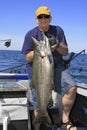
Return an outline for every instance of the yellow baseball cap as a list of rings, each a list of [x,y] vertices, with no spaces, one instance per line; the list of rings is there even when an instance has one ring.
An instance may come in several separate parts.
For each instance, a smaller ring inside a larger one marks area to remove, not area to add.
[[[51,13],[48,7],[44,6],[39,7],[36,11],[36,16],[38,16],[42,14],[50,15]]]

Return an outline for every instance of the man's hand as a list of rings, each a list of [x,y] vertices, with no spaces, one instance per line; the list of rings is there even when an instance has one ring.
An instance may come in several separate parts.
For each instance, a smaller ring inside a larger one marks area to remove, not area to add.
[[[51,51],[54,52],[55,50],[59,52],[57,53],[60,53],[62,55],[67,55],[68,53],[68,48],[65,43],[60,43],[62,44],[55,44],[51,46]]]
[[[50,35],[49,38],[49,43],[51,47],[51,51],[54,52],[59,46],[57,39],[52,35]]]
[[[53,52],[58,48],[59,44],[53,44],[55,45],[51,45],[51,51]]]
[[[29,63],[33,61],[34,53],[34,51],[30,51],[26,53],[26,59]]]
[[[50,36],[49,39],[50,46],[52,46],[56,44],[58,44],[58,43],[57,39],[53,36]]]
[[[67,55],[68,53],[68,48],[65,43],[61,42],[58,48],[55,49],[57,50],[59,54],[63,55]]]

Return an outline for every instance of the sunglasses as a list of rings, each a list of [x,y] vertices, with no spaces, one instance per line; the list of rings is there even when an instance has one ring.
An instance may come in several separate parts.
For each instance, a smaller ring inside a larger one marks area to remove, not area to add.
[[[36,17],[39,19],[46,18],[46,19],[50,18],[50,15],[49,15],[42,14]]]

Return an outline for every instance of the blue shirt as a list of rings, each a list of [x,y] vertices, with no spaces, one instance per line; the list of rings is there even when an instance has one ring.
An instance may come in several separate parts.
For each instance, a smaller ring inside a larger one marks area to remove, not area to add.
[[[27,33],[25,36],[24,43],[23,44],[22,53],[26,54],[27,53],[30,51],[32,51],[34,47],[32,41],[32,36],[36,38],[36,39],[40,41],[41,40],[43,40],[42,33],[43,32],[39,30],[38,26],[29,31]],[[61,43],[62,42],[63,42],[67,45],[66,39],[64,33],[63,29],[61,27],[57,26],[50,25],[49,29],[46,33],[45,31],[45,35],[49,36],[49,34],[54,36],[57,40],[59,43],[60,45]],[[62,59],[62,55],[60,54],[56,51],[55,51],[51,54],[53,54],[54,64],[54,66],[55,68],[59,66],[59,65],[63,65],[64,63]],[[31,78],[32,72],[32,62],[27,64],[28,70],[29,78]]]

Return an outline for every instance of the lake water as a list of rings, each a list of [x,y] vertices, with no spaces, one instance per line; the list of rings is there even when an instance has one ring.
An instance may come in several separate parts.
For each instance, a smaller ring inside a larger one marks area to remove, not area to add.
[[[26,66],[26,60],[24,55],[20,53],[22,52],[18,51],[10,50],[12,51],[8,50],[0,50],[0,72],[9,72],[14,69],[22,71],[20,72],[23,73],[27,73]],[[76,58],[72,58],[74,59],[70,62],[70,64],[69,68],[68,68],[71,74],[75,79],[75,80],[79,82],[86,83],[87,85],[87,54],[86,54],[80,53],[82,54],[77,55],[79,54],[75,54],[76,56]]]

